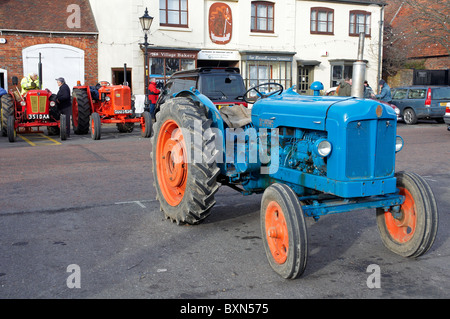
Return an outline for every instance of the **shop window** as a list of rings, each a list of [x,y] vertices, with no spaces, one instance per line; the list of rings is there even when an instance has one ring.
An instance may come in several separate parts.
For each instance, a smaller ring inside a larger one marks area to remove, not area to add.
[[[188,27],[188,13],[187,0],[160,0],[160,26],[183,27]]]
[[[163,77],[166,81],[168,77],[170,77],[174,73],[178,71],[194,69],[195,67],[195,59],[166,58],[150,58],[149,60],[150,70],[150,74],[153,76]]]
[[[292,86],[291,62],[283,61],[278,62],[266,61],[253,61],[251,62],[244,62],[243,67],[245,70],[245,77],[244,81],[247,89],[265,83],[269,82],[273,82],[281,84],[286,89]],[[280,89],[274,86],[273,89]]]
[[[334,87],[339,85],[340,81],[345,79],[346,78],[352,78],[353,67],[353,63],[347,62],[340,62],[342,63],[337,63],[332,65],[331,72],[331,87]]]

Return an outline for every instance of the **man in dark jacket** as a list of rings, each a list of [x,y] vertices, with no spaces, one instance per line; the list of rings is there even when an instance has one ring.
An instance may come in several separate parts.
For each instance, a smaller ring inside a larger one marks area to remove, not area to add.
[[[57,79],[56,80],[59,87],[59,90],[56,97],[56,101],[58,106],[58,110],[63,114],[65,114],[66,120],[66,130],[67,138],[71,137],[70,136],[70,118],[72,114],[72,103],[70,89],[68,85],[65,82],[64,78],[61,77]]]

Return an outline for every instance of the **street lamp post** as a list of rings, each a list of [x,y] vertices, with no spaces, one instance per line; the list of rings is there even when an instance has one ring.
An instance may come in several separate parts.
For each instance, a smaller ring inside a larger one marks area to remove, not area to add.
[[[148,94],[149,76],[148,53],[148,47],[149,45],[148,40],[148,36],[151,24],[152,24],[153,18],[148,14],[148,10],[147,7],[143,16],[139,18],[141,25],[143,31],[145,35],[144,38],[144,43],[141,44],[145,47],[144,53],[144,57],[145,61],[144,60],[145,70],[145,102],[144,111],[150,111]]]

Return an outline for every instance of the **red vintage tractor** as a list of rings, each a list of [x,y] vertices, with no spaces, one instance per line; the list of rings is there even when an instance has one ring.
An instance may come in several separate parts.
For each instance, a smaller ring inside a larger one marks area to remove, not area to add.
[[[47,89],[43,90],[31,90],[22,96],[17,88],[18,80],[15,76],[13,80],[14,89],[9,90],[9,92],[1,97],[1,130],[3,136],[8,136],[9,142],[15,142],[17,133],[44,133],[39,129],[46,126],[49,135],[60,135],[61,140],[67,140],[65,122],[65,115],[60,113],[57,108],[55,100],[55,95]]]
[[[135,123],[140,123],[142,137],[148,138],[151,136],[152,122],[149,112],[144,112],[141,117],[136,117],[133,98],[130,87],[126,85],[110,85],[110,83],[104,81],[99,83],[99,88],[97,89],[86,85],[84,86],[79,85],[73,88],[73,93],[72,116],[74,133],[79,135],[84,134],[88,134],[90,127],[92,139],[97,140],[101,139],[101,124],[115,124],[120,132],[124,133],[133,131]]]

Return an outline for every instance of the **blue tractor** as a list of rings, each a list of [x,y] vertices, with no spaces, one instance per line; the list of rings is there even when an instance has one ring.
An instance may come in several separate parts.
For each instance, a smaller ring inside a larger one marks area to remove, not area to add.
[[[224,106],[219,109],[206,97],[194,89],[179,92],[164,104],[154,125],[152,164],[157,198],[166,217],[179,224],[199,224],[209,215],[215,203],[214,196],[220,186],[229,186],[245,195],[262,193],[260,219],[263,242],[270,265],[282,278],[293,279],[299,277],[305,269],[308,256],[308,237],[305,218],[311,217],[317,220],[324,215],[372,208],[376,209],[378,227],[383,243],[389,250],[406,257],[418,257],[429,250],[436,237],[438,221],[438,209],[432,190],[424,179],[415,173],[395,172],[395,157],[403,146],[403,139],[397,135],[397,115],[391,107],[378,101],[351,97],[321,96],[301,96],[291,88],[287,90],[274,82],[248,89],[244,97],[245,102],[254,103],[251,110],[241,105]]]

